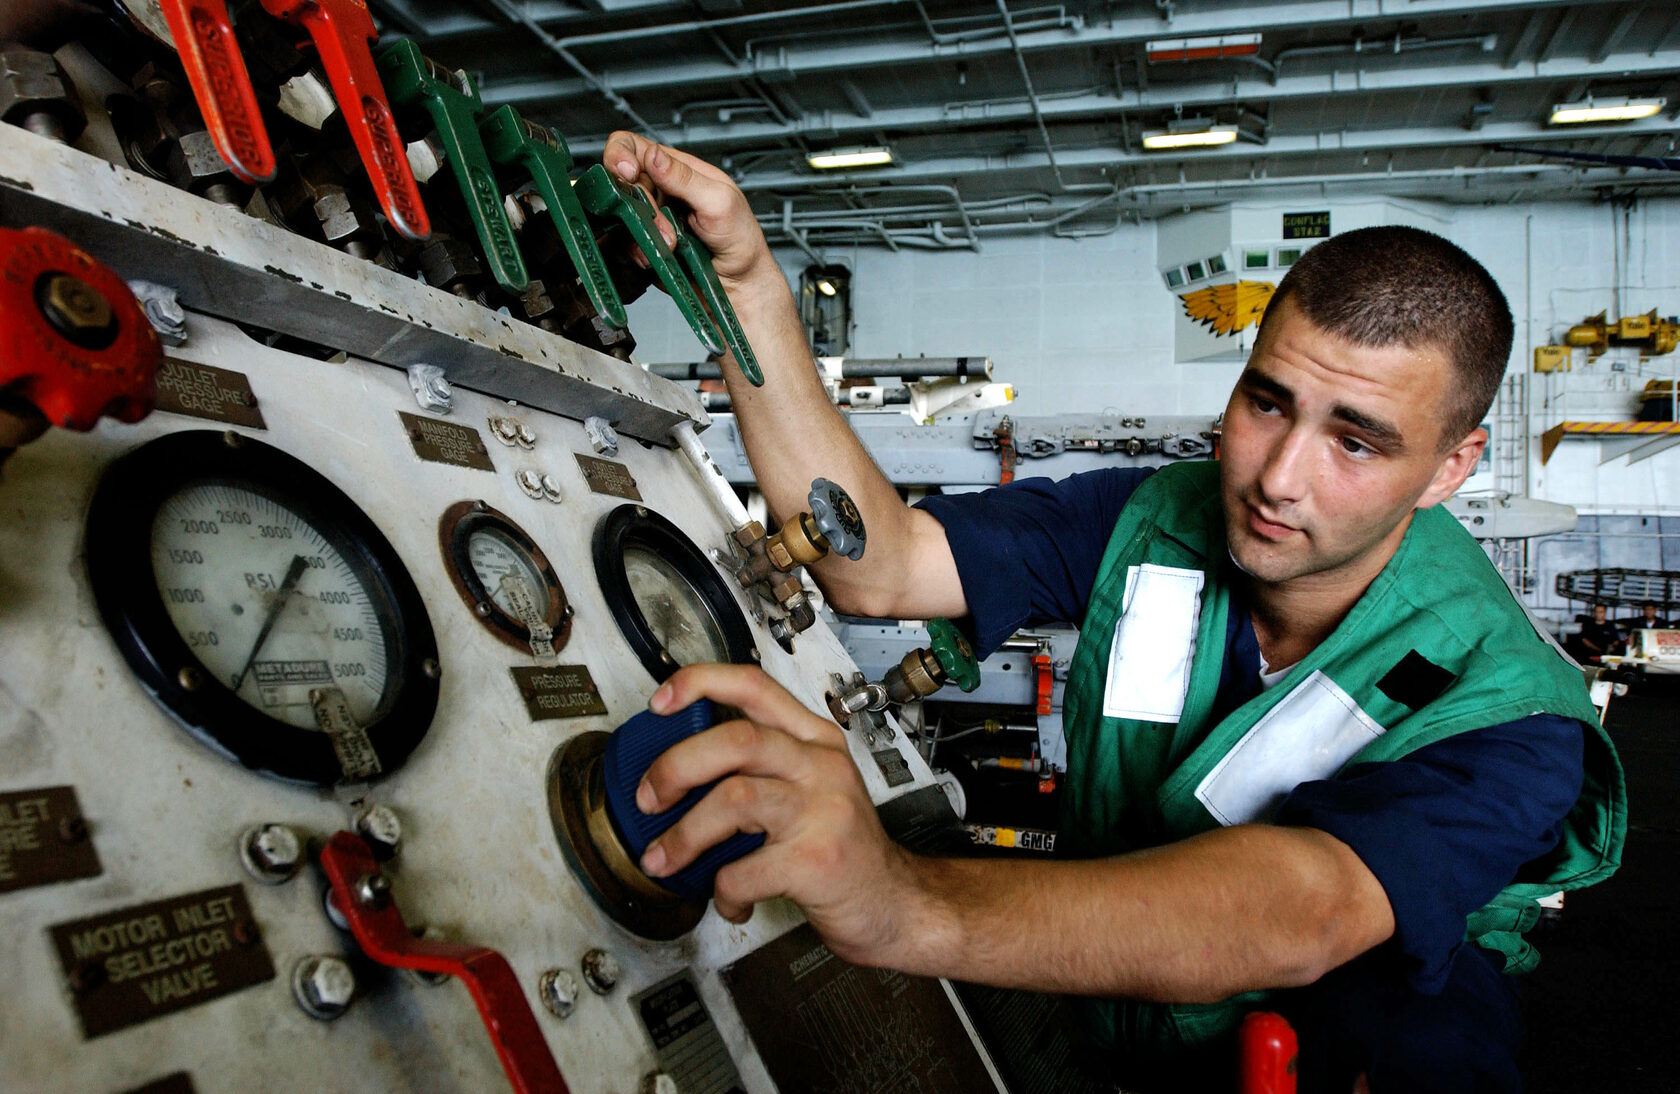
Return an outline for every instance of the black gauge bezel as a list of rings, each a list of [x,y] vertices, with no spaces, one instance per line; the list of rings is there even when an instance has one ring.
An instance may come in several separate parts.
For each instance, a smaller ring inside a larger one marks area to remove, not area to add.
[[[681,667],[667,652],[636,605],[623,558],[626,547],[641,546],[663,557],[695,591],[707,606],[723,637],[731,663],[757,663],[760,658],[747,620],[734,593],[707,556],[673,523],[642,505],[626,504],[614,508],[597,527],[592,541],[597,578],[612,616],[639,660],[656,682],[662,682]]]
[[[438,647],[424,602],[395,549],[361,508],[327,478],[288,453],[237,433],[200,430],[173,433],[143,445],[112,462],[97,486],[86,521],[86,566],[97,607],[124,658],[147,691],[182,728],[216,752],[264,776],[288,783],[319,786],[376,780],[395,771],[422,741],[435,715],[439,692]],[[316,529],[343,558],[372,597],[385,638],[387,679],[376,715],[363,729],[382,770],[370,779],[347,780],[330,734],[274,719],[237,696],[194,655],[167,612],[152,563],[152,538],[157,511],[169,498],[197,483],[225,483],[270,497]],[[190,689],[182,677],[197,670]]]
[[[465,500],[450,506],[439,520],[439,544],[451,581],[470,611],[498,639],[529,654],[531,633],[525,622],[507,613],[495,601],[472,564],[469,551],[473,534],[490,528],[502,534],[525,554],[544,579],[547,602],[543,617],[552,632],[552,647],[557,654],[566,644],[571,634],[571,615],[564,589],[547,557],[526,531],[509,517],[480,500]]]

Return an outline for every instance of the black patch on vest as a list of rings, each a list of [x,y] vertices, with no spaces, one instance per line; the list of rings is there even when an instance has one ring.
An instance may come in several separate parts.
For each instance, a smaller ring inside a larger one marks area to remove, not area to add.
[[[1446,669],[1431,662],[1413,649],[1378,682],[1377,686],[1387,697],[1416,711],[1434,701],[1456,680],[1456,676]]]

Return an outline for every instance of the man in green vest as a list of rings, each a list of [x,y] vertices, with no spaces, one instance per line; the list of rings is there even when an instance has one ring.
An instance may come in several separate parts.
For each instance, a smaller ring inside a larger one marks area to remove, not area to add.
[[[1245,1009],[1280,1008],[1298,1025],[1304,1090],[1517,1090],[1520,1024],[1508,977],[1538,960],[1522,934],[1539,918],[1538,897],[1600,881],[1617,867],[1626,818],[1622,774],[1575,666],[1537,629],[1471,538],[1438,507],[1473,471],[1488,437],[1480,427],[1510,357],[1512,319],[1496,283],[1472,258],[1441,238],[1407,227],[1345,232],[1312,248],[1280,283],[1226,411],[1220,461],[1025,482],[907,509],[849,431],[818,382],[787,286],[741,193],[716,167],[628,134],[615,134],[603,157],[610,171],[688,204],[766,374],[758,389],[724,366],[742,436],[772,510],[790,512],[819,473],[849,490],[871,531],[865,563],[825,561],[816,572],[836,610],[870,617],[963,619],[983,654],[1021,624],[1058,617],[1081,625],[1063,707],[1069,757],[1061,841],[1071,858],[1029,862],[916,857],[884,837],[842,732],[753,668],[707,665],[683,668],[652,696],[659,712],[708,696],[746,714],[665,753],[638,790],[643,809],[663,809],[695,785],[724,780],[642,859],[649,874],[664,875],[737,830],[768,833],[765,847],[720,872],[713,901],[721,915],[740,922],[760,899],[792,898],[842,958],[911,972],[1082,997],[1090,1032],[1126,1083],[1178,1090],[1228,1083],[1232,1032]]]

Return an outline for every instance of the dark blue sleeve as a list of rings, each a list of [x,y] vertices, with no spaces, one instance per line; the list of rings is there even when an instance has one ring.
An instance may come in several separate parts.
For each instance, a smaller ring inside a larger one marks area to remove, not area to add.
[[[1318,828],[1340,839],[1354,851],[1382,884],[1392,906],[1396,927],[1393,942],[1407,961],[1410,983],[1419,992],[1438,994],[1446,982],[1453,956],[1463,940],[1467,918],[1515,878],[1521,866],[1550,852],[1561,839],[1563,821],[1579,796],[1583,785],[1583,726],[1578,720],[1552,715],[1536,715],[1513,722],[1466,732],[1420,749],[1396,761],[1352,766],[1337,778],[1300,784],[1284,801],[1276,814],[1277,823]]]
[[[1022,626],[1045,622],[1081,622],[1099,565],[1121,508],[1153,468],[1111,468],[1077,474],[1062,480],[1031,478],[976,493],[930,496],[917,504],[943,525],[959,574],[970,614],[960,622],[982,659]]]

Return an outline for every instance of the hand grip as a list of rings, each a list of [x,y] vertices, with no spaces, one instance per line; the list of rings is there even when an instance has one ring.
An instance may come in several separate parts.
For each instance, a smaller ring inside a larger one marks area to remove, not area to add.
[[[548,213],[592,305],[604,323],[617,331],[628,327],[627,314],[595,239],[594,231],[568,178],[574,162],[562,136],[524,119],[510,106],[501,106],[479,124],[488,156],[500,165],[521,164],[529,174],[548,209]]]
[[[709,353],[722,354],[726,348],[699,298],[658,230],[653,206],[642,191],[613,177],[602,164],[594,164],[573,183],[584,209],[597,216],[611,216],[622,222],[648,261],[655,275],[673,299],[694,333]]]
[[[477,1006],[513,1089],[518,1094],[567,1094],[568,1089],[511,967],[497,951],[469,944],[419,938],[412,934],[390,896],[379,865],[366,841],[349,831],[335,832],[321,851],[320,862],[332,886],[332,897],[366,955],[380,964],[457,977],[465,983]]]
[[[314,42],[346,124],[391,226],[407,238],[419,240],[430,236],[430,225],[368,43],[378,34],[363,0],[260,0],[269,13],[304,29]]]
[[[246,65],[238,46],[225,0],[158,0],[201,113],[219,153],[235,176],[254,185],[272,180],[276,172],[275,157]]]
[[[668,206],[662,209],[676,236],[675,252],[710,309],[715,322],[744,376],[755,386],[763,386],[763,375],[752,349],[713,266],[711,252],[700,240],[689,233],[682,222]]]

